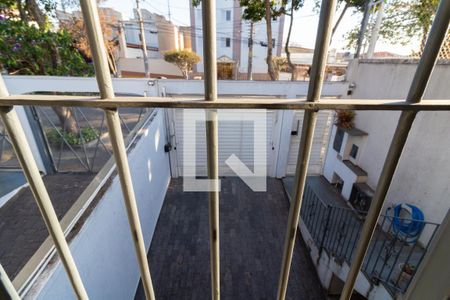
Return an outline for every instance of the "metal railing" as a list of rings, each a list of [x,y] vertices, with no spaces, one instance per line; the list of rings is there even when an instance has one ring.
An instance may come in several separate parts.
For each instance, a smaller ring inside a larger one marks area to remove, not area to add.
[[[111,153],[111,145],[105,122],[105,115],[101,109],[93,108],[89,108],[71,107],[64,110],[65,118],[61,119],[52,108],[37,106],[29,108],[36,113],[34,115],[38,122],[43,133],[55,171],[60,172],[91,172],[96,173],[110,157]],[[127,111],[119,110],[119,116],[123,133],[125,139],[144,114],[144,108],[126,108]]]
[[[424,256],[440,224],[407,218],[400,218],[385,214],[381,214],[361,271],[374,283],[383,282],[387,288],[393,292],[405,292]],[[305,187],[301,213],[302,220],[320,252],[325,251],[337,260],[345,261],[350,265],[354,256],[356,247],[365,219],[365,212],[358,211],[343,207],[333,206],[325,203],[307,183]],[[400,231],[395,229],[393,225],[395,220],[420,223],[422,229],[416,238],[410,239]],[[430,238],[424,237],[424,232],[430,233]]]
[[[125,203],[139,267],[146,296],[149,300],[155,298],[128,163],[117,108],[122,107],[155,107],[216,109],[220,108],[283,109],[304,109],[305,113],[299,150],[293,201],[289,214],[277,298],[285,299],[295,241],[314,131],[318,110],[327,109],[398,110],[402,111],[380,178],[372,204],[362,229],[348,277],[345,284],[341,299],[349,299],[378,220],[385,197],[401,154],[417,112],[424,110],[450,110],[450,103],[443,101],[421,101],[447,31],[450,18],[450,1],[442,0],[437,12],[424,50],[408,94],[406,101],[371,101],[363,100],[341,101],[320,100],[333,18],[337,0],[324,0],[322,4],[308,92],[306,101],[272,99],[245,99],[217,100],[215,0],[202,0],[205,73],[205,94],[204,101],[170,101],[166,99],[146,98],[137,99],[128,97],[116,98],[114,92],[101,30],[96,0],[81,0],[81,7],[87,31],[90,47],[95,68],[100,97],[76,97],[45,95],[9,96],[2,79],[0,83],[0,114],[35,198],[76,295],[80,299],[87,299],[88,295],[72,256],[48,194],[38,170],[19,120],[13,108],[14,105],[63,106],[88,106],[102,108],[105,114]],[[210,117],[207,123],[208,167],[208,177],[213,182],[209,198],[212,299],[220,299],[219,214],[219,193],[217,189],[218,168],[217,155],[218,146],[217,117],[215,111],[208,111]]]

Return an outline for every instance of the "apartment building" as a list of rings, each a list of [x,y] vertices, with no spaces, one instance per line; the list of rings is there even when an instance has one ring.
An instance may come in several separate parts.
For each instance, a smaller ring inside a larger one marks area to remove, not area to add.
[[[242,19],[242,15],[243,9],[238,1],[217,0],[216,4],[217,40],[217,57],[219,63],[228,65],[232,70],[231,78],[246,79],[247,75],[249,43],[250,35],[250,22]],[[253,79],[268,79],[266,58],[267,54],[267,45],[266,22],[263,20],[254,24],[253,35],[253,61],[252,66]],[[192,50],[203,58],[202,10],[200,6],[196,7],[191,4],[190,11],[191,24]],[[281,56],[282,48],[284,22],[284,16],[282,16],[275,21],[272,21],[273,49],[273,55]],[[203,73],[203,62],[200,62],[194,71],[200,74]]]

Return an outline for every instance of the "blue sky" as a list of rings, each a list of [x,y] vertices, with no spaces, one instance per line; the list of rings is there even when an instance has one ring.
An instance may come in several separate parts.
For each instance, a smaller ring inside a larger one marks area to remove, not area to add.
[[[293,31],[291,39],[293,43],[306,47],[313,48],[314,46],[318,20],[318,13],[313,10],[314,6],[315,0],[305,0],[305,4],[294,16],[294,20]],[[176,24],[185,26],[190,25],[189,6],[189,0],[145,0],[141,0],[141,7],[162,15],[168,17],[168,1],[170,1],[171,20]],[[332,43],[331,47],[340,50],[345,49],[346,42],[344,36],[347,32],[359,25],[361,17],[360,15],[356,15],[351,11],[347,11],[346,15],[339,26]],[[107,0],[101,5],[107,7],[111,7],[121,12],[126,19],[132,16],[132,10],[135,6],[135,0]],[[411,50],[418,45],[415,43],[409,46],[391,45],[380,40],[377,44],[376,51],[389,51],[400,54],[410,54]],[[287,27],[289,20],[287,17],[286,21],[285,34],[287,31]]]

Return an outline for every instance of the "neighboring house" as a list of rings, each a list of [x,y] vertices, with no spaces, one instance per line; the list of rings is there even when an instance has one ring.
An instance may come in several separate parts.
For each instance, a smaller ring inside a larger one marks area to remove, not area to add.
[[[250,32],[250,23],[242,19],[243,8],[240,7],[239,1],[218,0],[216,3],[217,29],[217,57],[227,61],[227,67],[233,70],[232,78],[245,79],[247,75],[248,55]],[[253,79],[268,79],[266,58],[267,54],[267,43],[266,24],[263,19],[262,21],[254,24],[253,45]],[[191,8],[192,50],[203,58],[203,39],[202,28],[201,7],[193,7],[191,3]],[[273,56],[281,56],[283,36],[284,22],[284,16],[283,16],[272,22],[273,48]],[[199,62],[194,70],[200,76],[203,72],[203,62]]]
[[[176,49],[185,49],[185,44],[190,45],[190,33],[188,28],[184,27],[181,29],[170,21],[166,20],[165,17],[151,12],[145,9],[141,9],[144,26],[145,35],[148,53],[149,58],[162,58],[165,51]],[[134,9],[134,18],[123,22],[123,26],[125,27],[125,34],[127,46],[127,58],[137,58],[142,57],[141,44],[141,34],[140,32],[137,11]]]
[[[450,140],[442,138],[450,121],[449,112],[421,112],[417,116],[386,198],[386,203],[383,212],[394,205],[401,203],[413,204],[422,210],[426,221],[441,223],[450,207],[449,188],[448,182],[450,165],[450,158],[444,154],[450,147]],[[370,201],[377,186],[383,164],[399,117],[399,113],[386,111],[374,112],[357,111],[354,123],[355,128],[349,130],[333,127],[324,168],[324,176],[341,191],[342,196],[358,208],[365,210],[370,205]],[[417,60],[397,60],[368,59],[351,62],[346,78],[350,84],[349,97],[357,99],[405,99],[408,89],[417,66]],[[436,67],[423,99],[449,99],[450,91],[444,82],[450,82],[450,65],[442,60]],[[428,240],[430,233],[425,232],[421,240]],[[354,199],[358,195],[359,199]]]
[[[290,55],[292,63],[295,65],[295,69],[294,80],[306,80],[309,76],[309,71],[311,67],[313,58],[314,49],[294,45],[289,47]],[[346,71],[348,60],[345,59],[345,55],[342,53],[338,53],[335,49],[331,49],[328,53],[327,59],[326,80],[331,81],[340,81],[344,80],[344,75]],[[291,80],[291,72],[287,73],[280,73],[280,80]],[[283,47],[281,55],[282,57],[286,57],[285,47]]]
[[[163,58],[164,52],[175,49],[184,49],[187,44],[190,48],[190,33],[189,28],[184,27],[180,28],[160,15],[151,12],[145,9],[141,9],[142,16],[144,24],[145,37],[151,77],[183,78],[181,71],[174,65],[166,62]],[[119,69],[122,77],[144,77],[144,70],[142,47],[141,34],[136,10],[134,10],[134,19],[123,21],[120,42],[121,54],[117,63]]]

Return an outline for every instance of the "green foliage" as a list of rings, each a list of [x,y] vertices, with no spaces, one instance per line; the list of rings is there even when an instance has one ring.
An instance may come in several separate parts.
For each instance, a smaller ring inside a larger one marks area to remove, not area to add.
[[[385,16],[380,31],[380,35],[385,39],[393,43],[405,45],[409,43],[412,38],[420,37],[424,43],[429,30],[439,2],[439,0],[391,0],[385,11]]]
[[[265,0],[240,0],[240,6],[244,8],[242,16],[243,19],[253,22],[259,22],[265,18]],[[297,10],[304,5],[304,0],[291,0],[290,2],[287,0],[282,0],[281,2],[273,0],[270,0],[271,10],[271,15],[274,21],[280,16],[287,13],[286,7],[288,3],[294,6],[294,10]],[[197,7],[201,4],[201,0],[192,0],[193,7]]]
[[[406,45],[410,43],[413,38],[420,38],[423,46],[424,45],[436,11],[439,1],[440,0],[391,0],[387,3],[384,15],[385,15],[379,32],[381,38],[394,44]],[[345,37],[347,43],[347,47],[350,48],[355,47],[360,27],[356,27],[348,32]],[[365,34],[365,39],[369,39],[371,34],[370,25],[369,26]]]
[[[343,5],[348,7],[349,8],[355,8],[357,11],[362,12],[364,11],[364,8],[366,0],[338,0],[337,3],[337,8],[339,8]],[[321,0],[316,0],[315,3],[313,10],[317,12],[321,11],[320,10],[320,6],[322,2]]]
[[[184,77],[187,78],[189,73],[192,69],[194,65],[200,62],[201,58],[194,52],[193,52],[186,50],[171,50],[164,53],[164,59],[168,62],[174,64],[180,69],[183,74]]]
[[[96,140],[99,134],[98,130],[91,127],[82,127],[80,133],[66,132],[59,131],[54,128],[47,130],[46,134],[48,141],[52,144],[57,145],[62,142],[62,135],[67,142],[71,145],[82,145],[90,142],[91,141]]]
[[[94,72],[93,66],[87,63],[77,50],[74,48],[71,36],[65,30],[54,32],[47,30],[40,29],[21,21],[6,19],[0,20],[0,68],[6,69],[11,74],[34,75],[78,76],[92,76]]]
[[[265,18],[265,0],[240,0],[240,6],[244,8],[242,16],[243,19],[253,22],[259,22]],[[287,0],[282,0],[280,6],[278,1],[270,0],[271,13],[272,19],[275,20],[281,15],[286,13],[286,8]],[[294,0],[294,5],[300,7],[304,0]]]

